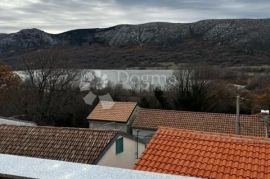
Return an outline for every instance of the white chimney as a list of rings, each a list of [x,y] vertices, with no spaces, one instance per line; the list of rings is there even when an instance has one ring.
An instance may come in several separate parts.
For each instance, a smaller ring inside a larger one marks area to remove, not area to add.
[[[266,129],[266,136],[269,137],[269,131],[270,133],[269,128],[269,110],[261,110],[261,121],[263,121],[265,125]]]
[[[268,122],[269,114],[269,110],[261,110],[261,121]]]
[[[261,114],[264,115],[269,115],[269,110],[261,110]]]

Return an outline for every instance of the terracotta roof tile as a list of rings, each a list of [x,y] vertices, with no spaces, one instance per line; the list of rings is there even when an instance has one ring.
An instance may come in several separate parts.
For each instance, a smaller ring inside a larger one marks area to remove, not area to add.
[[[194,131],[164,127],[160,127],[152,139],[136,164],[134,168],[138,170],[151,171],[157,171],[163,173],[183,175],[198,177],[209,178],[270,178],[270,139],[266,138],[224,134]],[[196,147],[194,147],[193,143],[196,143]]]
[[[141,108],[134,121],[132,125],[133,128],[148,129],[156,130],[160,126],[165,126],[184,129],[195,130],[209,132],[213,132],[235,134],[235,123],[236,115],[232,114],[216,113],[196,112],[180,111],[170,110],[148,109]],[[266,128],[264,124],[260,119],[260,115],[240,115],[240,135],[261,136],[266,136]]]
[[[88,129],[68,128],[39,127],[8,126],[4,125],[0,125],[0,153],[5,154],[18,155],[41,158],[74,162],[91,164],[97,159],[100,154],[113,138],[116,136],[117,132],[115,131],[93,130]]]
[[[120,102],[104,101],[100,101],[94,109],[87,118],[88,119],[93,120],[108,121],[123,122],[127,122],[130,116],[135,108],[137,104],[138,103],[130,102]]]

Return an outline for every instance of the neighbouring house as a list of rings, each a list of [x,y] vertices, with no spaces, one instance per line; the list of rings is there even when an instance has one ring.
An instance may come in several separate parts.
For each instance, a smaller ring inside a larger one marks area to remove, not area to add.
[[[132,125],[133,135],[136,135],[138,129],[139,131],[139,137],[147,141],[151,138],[159,126],[165,126],[177,128],[195,130],[209,132],[236,134],[236,114],[215,113],[199,112],[181,111],[171,110],[149,109],[140,108],[140,109]],[[240,127],[240,135],[259,136],[268,136],[268,118],[266,113],[266,119],[263,114],[259,114],[255,115],[240,115],[240,121],[239,119]]]
[[[133,137],[118,131],[108,130],[96,130],[77,128],[67,128],[45,127],[17,126],[0,125],[0,154],[5,154],[16,155],[48,159],[72,162],[116,167],[123,168],[132,168],[135,162],[146,146],[139,140],[135,140]]]
[[[205,178],[221,179],[226,178],[254,178],[258,179],[269,178],[270,174],[270,140],[269,138],[216,133],[196,131],[165,127],[160,127],[153,137],[138,161],[133,168],[138,170],[190,176]]]
[[[11,117],[1,117],[0,115],[0,125],[6,124],[7,125],[11,125],[26,126],[36,126],[38,125],[34,122],[30,121],[21,120]]]
[[[56,178],[54,179],[60,178],[89,179],[118,179],[122,178],[126,179],[147,179],[151,178],[166,179],[190,179],[194,177],[172,175],[150,172],[118,168],[103,166],[84,164],[69,162],[54,160],[43,159],[31,157],[18,156],[12,155],[0,154],[0,178],[5,178],[9,179],[14,178],[20,179],[27,178]]]
[[[137,103],[133,102],[126,102],[104,101],[100,101],[93,110],[87,118],[89,121],[89,127],[93,129],[99,128],[106,129],[114,129],[130,133],[131,135],[131,125],[134,119],[138,110]]]

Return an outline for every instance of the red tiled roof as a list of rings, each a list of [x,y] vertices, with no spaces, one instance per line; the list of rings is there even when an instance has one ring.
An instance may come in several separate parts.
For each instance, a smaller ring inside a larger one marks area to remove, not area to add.
[[[112,140],[116,136],[117,132],[115,131],[93,130],[88,129],[68,128],[39,127],[14,126],[0,125],[0,153],[5,154],[17,155],[49,159],[67,161],[72,162],[92,164],[100,155],[105,148]]]
[[[97,104],[97,105],[87,118],[88,119],[92,120],[107,121],[122,122],[126,122],[128,121],[130,116],[135,108],[137,104],[138,103],[130,102],[118,102],[106,101],[102,101]]]
[[[209,132],[227,133],[231,134],[235,134],[236,124],[236,115],[232,114],[216,113],[196,112],[180,111],[170,110],[148,109],[141,108],[132,125],[133,128],[145,129],[149,129],[156,130],[160,126],[165,126],[177,128],[195,130]],[[240,115],[240,135],[261,136],[266,136],[266,128],[264,123],[260,119],[260,115]]]
[[[138,170],[190,176],[208,178],[215,178],[219,179],[228,178],[240,178],[244,179],[249,178],[255,178],[259,179],[266,178],[270,178],[270,139],[266,138],[244,136],[203,132],[163,127],[160,127],[139,159],[134,168]]]

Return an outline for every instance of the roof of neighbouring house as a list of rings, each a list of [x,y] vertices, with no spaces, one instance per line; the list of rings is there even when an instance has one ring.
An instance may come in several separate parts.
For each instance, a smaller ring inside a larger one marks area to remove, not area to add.
[[[133,112],[137,104],[138,103],[132,102],[124,102],[104,101],[100,101],[94,109],[87,118],[87,119],[94,120],[102,121],[121,122],[126,122],[130,119],[129,118]]]
[[[35,122],[29,121],[20,120],[12,117],[0,117],[0,125],[2,124],[11,125],[26,126],[37,126],[37,124]]]
[[[226,133],[235,134],[236,128],[236,115],[232,114],[217,113],[195,112],[183,111],[169,110],[151,109],[147,109],[141,108],[138,113],[132,125],[133,128],[146,129],[156,130],[159,126],[163,126],[201,131],[210,132]],[[240,135],[261,136],[266,136],[266,127],[263,121],[259,119],[262,117],[259,115],[240,115]]]
[[[234,135],[214,133],[194,131],[164,127],[160,127],[152,139],[136,164],[134,168],[138,170],[183,175],[206,178],[270,178],[270,139],[266,138]]]
[[[5,154],[18,155],[25,156],[48,159],[82,163],[92,164],[102,156],[102,152],[106,151],[106,147],[109,146],[116,137],[118,133],[117,131],[107,130],[94,130],[78,128],[67,128],[45,127],[16,126],[0,125],[0,153]]]

